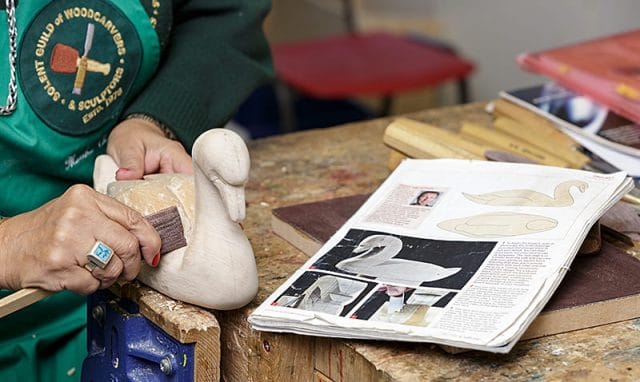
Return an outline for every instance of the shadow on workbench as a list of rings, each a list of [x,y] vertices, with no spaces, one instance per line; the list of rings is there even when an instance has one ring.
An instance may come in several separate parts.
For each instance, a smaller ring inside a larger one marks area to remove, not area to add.
[[[373,118],[375,113],[365,105],[350,100],[320,100],[298,95],[293,103],[296,123],[295,129],[296,131],[333,126],[341,124]],[[233,121],[247,130],[251,138],[255,139],[281,134],[281,120],[278,110],[278,104],[273,86],[267,85],[256,90],[241,106]]]

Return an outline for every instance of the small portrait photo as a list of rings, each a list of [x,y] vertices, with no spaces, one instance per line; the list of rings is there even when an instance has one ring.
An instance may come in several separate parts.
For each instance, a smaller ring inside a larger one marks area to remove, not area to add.
[[[430,207],[434,206],[437,200],[440,195],[440,192],[433,190],[424,190],[417,195],[415,199],[411,203],[411,205]]]

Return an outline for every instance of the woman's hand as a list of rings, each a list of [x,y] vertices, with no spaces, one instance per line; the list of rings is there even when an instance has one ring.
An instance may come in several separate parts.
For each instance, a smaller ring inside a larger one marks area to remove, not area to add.
[[[149,265],[157,266],[161,244],[159,234],[138,212],[109,197],[96,192],[88,186],[77,185],[71,187],[61,196],[37,209],[8,219],[0,225],[0,287],[16,290],[27,287],[36,287],[51,291],[69,290],[82,294],[89,294],[100,288],[107,288],[119,278],[132,281],[140,271],[142,257]],[[89,271],[84,267],[88,262],[87,255],[98,239],[113,249],[114,254],[104,269],[99,268]]]
[[[120,168],[116,174],[116,180],[126,180],[141,179],[145,174],[162,173],[192,173],[192,163],[191,158],[179,142],[166,138],[161,129],[150,121],[138,118],[131,118],[121,122],[113,129],[108,139],[107,152],[113,158]]]

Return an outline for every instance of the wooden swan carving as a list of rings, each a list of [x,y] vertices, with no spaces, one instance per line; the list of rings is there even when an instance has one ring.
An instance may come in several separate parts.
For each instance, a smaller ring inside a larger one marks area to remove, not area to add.
[[[213,129],[202,134],[195,142],[193,148],[193,177],[182,174],[158,174],[146,176],[144,180],[126,181],[115,181],[116,166],[111,157],[104,155],[96,160],[94,179],[96,190],[104,192],[146,215],[174,205],[179,209],[188,246],[165,254],[156,269],[144,264],[138,279],[160,292],[178,300],[213,309],[226,310],[242,307],[251,301],[257,292],[257,271],[252,248],[239,223],[245,216],[244,186],[248,178],[250,163],[247,147],[238,135],[227,129]]]
[[[514,190],[505,190],[476,195],[472,194],[462,193],[466,198],[476,203],[480,204],[496,206],[521,206],[544,207],[565,207],[573,204],[574,200],[570,192],[571,188],[575,187],[581,192],[585,192],[589,186],[586,182],[577,180],[561,182],[555,188],[553,197],[540,192],[528,189]]]

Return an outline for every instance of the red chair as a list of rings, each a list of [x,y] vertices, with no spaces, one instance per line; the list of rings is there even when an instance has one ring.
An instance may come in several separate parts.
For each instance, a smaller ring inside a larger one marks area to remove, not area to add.
[[[395,94],[406,91],[438,86],[448,81],[458,81],[459,101],[463,103],[468,101],[466,78],[473,70],[474,66],[471,62],[457,55],[451,50],[435,44],[429,40],[421,40],[399,35],[384,33],[351,33],[345,35],[300,42],[286,43],[273,46],[272,50],[276,72],[281,85],[278,94],[283,122],[283,131],[293,130],[295,125],[291,103],[291,94],[283,90],[292,89],[308,97],[323,99],[347,99],[362,96],[378,96],[384,99],[381,114],[387,115],[391,107],[391,97]]]

